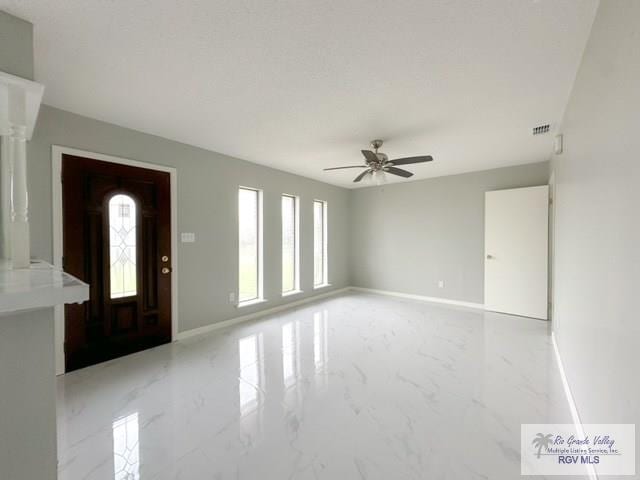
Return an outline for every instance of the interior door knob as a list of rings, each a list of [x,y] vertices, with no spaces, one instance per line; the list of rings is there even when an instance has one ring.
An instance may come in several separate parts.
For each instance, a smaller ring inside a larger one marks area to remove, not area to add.
[[[167,267],[164,267],[161,269],[161,273],[167,275],[165,274],[169,274],[171,272],[171,268]]]
[[[490,254],[487,254],[486,258],[489,259],[494,259],[494,256]]]

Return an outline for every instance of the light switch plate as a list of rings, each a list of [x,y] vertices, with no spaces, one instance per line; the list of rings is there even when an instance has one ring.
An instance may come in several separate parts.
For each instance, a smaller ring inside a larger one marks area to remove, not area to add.
[[[195,233],[186,232],[182,232],[181,235],[181,242],[184,243],[194,243],[195,241]]]
[[[563,136],[564,135],[560,134],[555,136],[554,143],[554,152],[557,156],[563,153]]]

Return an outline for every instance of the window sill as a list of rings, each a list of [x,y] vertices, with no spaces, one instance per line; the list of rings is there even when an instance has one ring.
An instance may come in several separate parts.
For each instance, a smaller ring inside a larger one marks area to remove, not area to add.
[[[286,297],[295,295],[299,294],[304,293],[304,291],[299,289],[298,290],[294,290],[282,293],[281,295],[282,297]]]
[[[329,287],[332,285],[329,283],[326,283],[317,285],[313,286],[314,290],[322,289],[323,288]]]
[[[241,308],[256,305],[262,304],[267,302],[267,300],[262,298],[258,298],[258,299],[249,300],[237,303],[237,308]]]

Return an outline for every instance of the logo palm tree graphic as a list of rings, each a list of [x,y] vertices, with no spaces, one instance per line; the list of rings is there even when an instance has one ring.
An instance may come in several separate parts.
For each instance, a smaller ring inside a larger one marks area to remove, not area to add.
[[[548,448],[552,443],[552,434],[547,434],[545,435],[541,433],[537,433],[536,437],[533,439],[532,443],[537,450],[537,458],[539,459],[541,455],[542,448]]]

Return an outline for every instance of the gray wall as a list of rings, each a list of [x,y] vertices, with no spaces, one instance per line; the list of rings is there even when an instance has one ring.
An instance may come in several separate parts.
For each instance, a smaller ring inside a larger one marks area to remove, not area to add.
[[[555,257],[554,328],[568,378],[583,423],[637,423],[640,419],[640,385],[637,380],[640,363],[640,324],[638,320],[638,294],[640,290],[640,134],[640,3],[636,0],[618,0],[601,2],[566,111],[562,126],[565,137],[565,153],[551,160],[555,175]]]
[[[314,198],[328,200],[329,259],[329,278],[333,290],[349,284],[347,254],[349,192],[344,189],[190,146],[73,114],[47,106],[42,106],[34,136],[28,147],[28,157],[32,255],[51,261],[52,254],[51,146],[55,144],[162,165],[176,167],[178,172],[178,231],[196,233],[196,243],[178,244],[179,319],[181,332],[313,295],[312,202]],[[228,294],[237,290],[238,276],[237,221],[237,189],[240,184],[264,189],[264,239],[265,295],[269,302],[258,306],[239,309],[229,303]],[[281,294],[280,196],[283,192],[301,196],[301,286],[305,293],[282,299]]]
[[[414,182],[361,189],[353,192],[351,200],[350,264],[353,286],[378,289],[484,304],[484,191],[546,184],[548,180],[548,162],[538,163],[437,178]],[[438,288],[438,280],[444,280],[444,288]]]
[[[52,339],[54,335],[53,307],[0,315],[0,383],[2,390],[0,396],[0,467],[0,477],[4,480],[29,480],[33,479],[52,480],[57,479],[56,438],[56,395],[54,365],[54,347]]]
[[[33,37],[33,24],[1,11],[0,12],[0,70],[11,74],[33,80],[34,76]]]

